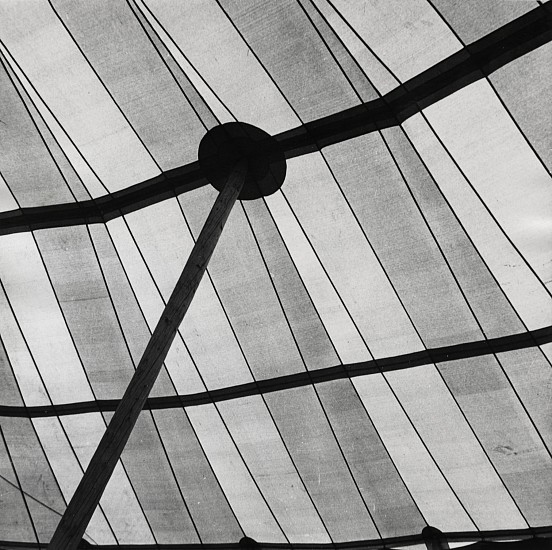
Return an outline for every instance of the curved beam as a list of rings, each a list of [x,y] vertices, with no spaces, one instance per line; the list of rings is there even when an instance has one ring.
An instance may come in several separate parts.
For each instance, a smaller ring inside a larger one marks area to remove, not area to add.
[[[409,368],[429,364],[434,364],[466,358],[527,348],[552,342],[552,325],[534,331],[481,341],[469,342],[451,346],[430,349],[403,355],[358,363],[337,366],[252,382],[200,393],[149,398],[143,406],[146,410],[188,407],[268,393],[327,381]],[[0,416],[31,418],[72,415],[93,412],[104,412],[115,411],[120,401],[116,400],[102,400],[55,405],[27,407],[23,406],[0,406]]]
[[[378,99],[308,123],[274,136],[284,149],[287,158],[303,155],[333,144],[380,129],[397,125],[416,113],[439,100],[480,79],[517,58],[552,40],[552,6],[544,4],[471,44]],[[78,203],[71,203],[19,209],[0,213],[0,235],[37,229],[85,224],[104,223],[114,218],[207,184],[198,163],[195,162],[164,173],[159,176],[103,197]]]
[[[536,548],[549,548],[552,531],[552,526],[544,526],[525,529],[513,529],[486,531],[443,532],[443,536],[448,542],[503,541],[517,539],[521,542],[529,542],[531,546],[524,544],[511,546],[504,541],[498,548],[506,548],[510,550],[517,548],[523,549]],[[349,541],[342,543],[258,543],[259,549],[268,550],[336,550],[340,549],[363,550],[370,548],[379,549],[425,543],[422,533],[403,536],[368,540]],[[91,545],[85,541],[79,545],[79,549],[92,548],[99,550],[226,550],[243,548],[239,542],[195,544],[189,544],[99,545]],[[45,549],[45,544],[33,542],[0,541],[0,550],[26,550]]]

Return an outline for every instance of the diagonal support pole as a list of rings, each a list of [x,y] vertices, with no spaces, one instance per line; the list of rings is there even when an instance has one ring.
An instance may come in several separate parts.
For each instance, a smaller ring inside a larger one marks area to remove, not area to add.
[[[48,547],[51,550],[73,550],[77,548],[123,450],[161,368],[179,327],[199,285],[226,221],[245,183],[248,166],[246,160],[242,160],[235,166],[213,206],[177,283],[156,326],[135,372],[92,458],[86,471],[57,527]]]

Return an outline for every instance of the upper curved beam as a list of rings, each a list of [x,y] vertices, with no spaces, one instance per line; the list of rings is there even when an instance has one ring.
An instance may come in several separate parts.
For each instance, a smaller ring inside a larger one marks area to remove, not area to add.
[[[552,40],[552,6],[544,4],[469,45],[380,98],[314,121],[276,135],[275,139],[281,144],[288,159],[318,150],[330,145],[380,129],[397,125],[416,113],[443,98],[491,73],[515,59]],[[103,197],[81,202],[19,209],[0,213],[0,235],[37,229],[83,224],[104,223],[114,218],[207,184],[198,163],[194,162],[164,173],[156,177]]]

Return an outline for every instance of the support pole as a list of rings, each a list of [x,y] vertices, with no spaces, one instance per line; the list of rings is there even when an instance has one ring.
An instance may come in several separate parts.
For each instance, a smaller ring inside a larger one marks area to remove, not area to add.
[[[49,550],[73,550],[77,548],[102,495],[161,368],[179,327],[198,287],[230,212],[241,191],[245,181],[248,167],[246,159],[237,163],[212,208],[179,279],[170,297],[123,397],[110,422],[48,546]]]

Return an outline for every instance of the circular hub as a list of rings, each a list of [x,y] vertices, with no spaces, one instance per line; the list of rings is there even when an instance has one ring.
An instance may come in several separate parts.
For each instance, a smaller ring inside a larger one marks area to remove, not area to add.
[[[238,162],[245,159],[248,165],[246,181],[239,196],[239,200],[251,200],[272,194],[280,188],[285,178],[286,170],[286,159],[283,151],[275,139],[265,132],[254,126],[244,123],[232,122],[217,126],[208,131],[201,141],[198,154],[200,166],[206,178],[217,190],[221,191],[232,171]]]

